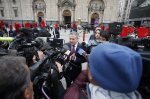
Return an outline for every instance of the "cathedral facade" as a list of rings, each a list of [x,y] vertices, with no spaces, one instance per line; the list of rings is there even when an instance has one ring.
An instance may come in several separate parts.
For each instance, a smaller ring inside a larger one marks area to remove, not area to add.
[[[2,19],[8,22],[9,23],[13,23],[16,21],[20,21],[18,22],[23,23],[27,21],[31,22],[36,21],[36,22],[40,22],[43,20],[47,21],[45,22],[47,23],[51,23],[58,22],[61,24],[69,24],[76,21],[76,22],[80,22],[79,21],[83,24],[94,24],[94,22],[105,23],[117,22],[118,17],[119,5],[119,0],[0,0],[0,19]]]

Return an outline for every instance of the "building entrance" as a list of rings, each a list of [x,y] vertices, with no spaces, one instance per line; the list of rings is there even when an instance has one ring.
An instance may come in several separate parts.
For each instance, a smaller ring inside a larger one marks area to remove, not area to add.
[[[64,10],[63,15],[64,20],[64,24],[72,25],[71,24],[71,14],[70,10]]]
[[[91,16],[91,26],[94,26],[99,24],[99,15],[97,13],[93,13]]]
[[[42,12],[38,12],[38,22],[41,23],[44,17],[44,13]]]

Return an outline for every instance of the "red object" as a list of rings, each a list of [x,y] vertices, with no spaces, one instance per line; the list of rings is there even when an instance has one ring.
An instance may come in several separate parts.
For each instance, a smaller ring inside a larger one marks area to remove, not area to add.
[[[148,29],[148,34],[150,37],[150,26]]]
[[[138,36],[138,38],[145,38],[148,34],[146,30],[146,27],[140,27],[137,34]]]
[[[85,30],[83,33],[83,41],[85,41]]]
[[[72,29],[76,29],[77,27],[75,21],[72,25]]]
[[[104,30],[106,28],[102,25],[100,26],[101,30]]]
[[[58,23],[55,23],[54,28],[56,29],[60,28],[59,27]]]
[[[45,28],[46,27],[45,22],[46,21],[42,20],[41,25],[41,27]]]
[[[107,32],[110,32],[110,28],[109,25],[106,29]]]
[[[33,24],[34,29],[35,28],[37,27],[37,23],[35,21]]]
[[[12,31],[13,27],[12,29],[12,24],[9,25],[10,31]]]
[[[31,26],[29,22],[25,22],[25,28],[30,28]]]
[[[120,37],[124,37],[128,36],[129,32],[127,31],[129,31],[128,26],[123,26],[122,33],[121,31]]]
[[[0,31],[3,27],[4,28],[5,25],[4,20],[1,20],[0,23]]]
[[[20,23],[16,22],[15,21],[14,27],[15,25],[16,32],[18,33],[21,27]]]
[[[134,27],[132,26],[130,28],[129,26],[129,31],[127,32],[132,33],[134,32]]]
[[[136,27],[136,31],[138,32],[139,31],[139,27]]]
[[[4,24],[4,20],[0,20],[2,21],[0,22],[2,27],[4,27],[5,23]]]
[[[2,26],[0,22],[0,31],[2,28]]]

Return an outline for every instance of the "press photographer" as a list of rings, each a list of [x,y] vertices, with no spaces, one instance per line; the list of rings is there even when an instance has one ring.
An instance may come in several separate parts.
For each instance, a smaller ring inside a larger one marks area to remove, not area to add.
[[[19,33],[16,37],[10,44],[8,48],[9,50],[11,49],[13,49],[17,50],[17,55],[22,56],[24,56],[26,59],[28,66],[29,66],[33,64],[32,59],[33,56],[36,55],[37,55],[37,51],[41,49],[44,44],[43,40],[39,39],[35,39],[34,41],[34,38],[32,36],[32,31],[30,29],[22,28]]]
[[[63,98],[64,91],[65,91],[60,80],[63,77],[64,73],[64,66],[66,63],[66,57],[71,53],[66,50],[62,48],[63,44],[63,39],[59,39],[47,38],[48,45],[43,49],[43,54],[45,55],[43,59],[38,60],[34,65],[30,66],[32,80],[33,80],[35,96],[36,99],[46,98],[45,97],[49,99],[49,98],[54,99],[59,99]],[[60,64],[62,65],[58,65],[58,63]]]

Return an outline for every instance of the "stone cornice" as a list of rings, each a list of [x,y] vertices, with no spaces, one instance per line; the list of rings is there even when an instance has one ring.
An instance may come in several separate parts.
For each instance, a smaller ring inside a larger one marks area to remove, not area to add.
[[[65,7],[63,6],[71,7],[75,7],[76,6],[75,2],[71,2],[70,0],[65,0],[61,2],[60,2],[57,4],[59,8],[60,7]]]

